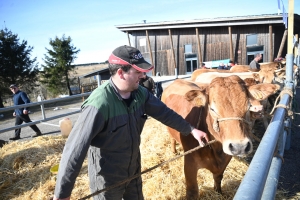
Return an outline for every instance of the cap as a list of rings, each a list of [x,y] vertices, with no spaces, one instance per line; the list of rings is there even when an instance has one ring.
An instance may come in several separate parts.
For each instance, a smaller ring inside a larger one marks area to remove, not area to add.
[[[16,84],[11,84],[9,88],[18,87],[18,85]]]
[[[154,68],[154,66],[153,66],[146,61],[139,50],[133,47],[124,45],[117,48],[113,51],[108,60],[109,63],[112,64],[126,65],[130,65],[137,70],[143,72],[148,72]]]

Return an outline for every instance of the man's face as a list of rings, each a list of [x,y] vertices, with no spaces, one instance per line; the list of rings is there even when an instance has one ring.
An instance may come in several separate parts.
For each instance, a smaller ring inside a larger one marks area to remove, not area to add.
[[[15,94],[18,90],[18,87],[11,87],[10,90],[13,91],[11,92]]]
[[[137,89],[138,88],[140,79],[143,78],[144,74],[144,73],[137,70],[132,67],[128,72],[123,72],[127,87],[127,91],[133,91]]]
[[[257,61],[260,61],[262,59],[262,55],[261,54],[257,57]]]

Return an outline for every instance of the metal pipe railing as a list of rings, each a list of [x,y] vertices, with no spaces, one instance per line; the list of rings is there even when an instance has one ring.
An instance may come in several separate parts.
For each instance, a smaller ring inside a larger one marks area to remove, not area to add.
[[[282,107],[278,107],[275,111],[274,115],[251,162],[249,167],[233,199],[240,200],[248,199],[246,200],[261,199],[274,199],[276,192],[281,165],[281,159],[277,158],[272,158],[274,153],[276,145],[278,145],[279,151],[279,155],[283,156],[284,150],[287,134],[283,134],[284,121],[286,118],[287,110]],[[293,55],[289,54],[286,57],[287,61],[286,66],[286,75],[285,88],[292,90],[294,86],[293,81]],[[288,107],[292,97],[288,94],[284,93],[281,97],[279,104]]]
[[[78,113],[81,111],[79,110],[70,112],[58,115],[51,117],[46,118],[44,106],[46,104],[69,100],[90,95],[91,93],[90,91],[89,93],[85,93],[76,95],[74,95],[67,97],[59,98],[48,100],[37,102],[8,107],[6,108],[2,108],[0,109],[0,113],[3,112],[16,109],[19,108],[30,107],[38,105],[42,106],[41,107],[42,119],[40,120],[33,121],[29,123],[26,123],[21,125],[9,127],[10,128],[1,129],[0,132],[1,133],[16,129],[16,128],[20,128],[29,126],[43,122],[48,121],[62,117]]]
[[[289,128],[290,128],[290,120],[288,119],[284,122],[284,126],[283,129],[285,130],[281,130],[281,134],[280,134],[278,143],[277,147],[277,151],[274,152],[274,157],[273,157],[271,165],[267,179],[261,199],[265,199],[267,200],[271,199],[275,199],[278,184],[279,180],[280,171],[283,161],[283,157],[285,148],[286,140]]]

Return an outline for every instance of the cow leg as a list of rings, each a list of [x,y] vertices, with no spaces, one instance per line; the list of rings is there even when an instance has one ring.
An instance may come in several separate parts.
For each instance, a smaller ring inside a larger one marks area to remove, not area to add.
[[[197,180],[197,173],[198,169],[195,162],[193,162],[193,159],[191,155],[192,154],[188,155],[187,155],[184,160],[184,170],[186,182],[186,197],[188,200],[193,199],[198,199],[199,191]]]
[[[214,190],[221,194],[222,194],[221,187],[221,182],[223,178],[223,173],[221,174],[213,174],[214,182]]]
[[[171,149],[174,154],[176,154],[177,153],[176,148],[176,140],[174,138],[170,137],[171,141]]]

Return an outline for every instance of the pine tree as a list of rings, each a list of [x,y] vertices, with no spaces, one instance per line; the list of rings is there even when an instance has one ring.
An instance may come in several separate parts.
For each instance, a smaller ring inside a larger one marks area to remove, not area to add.
[[[53,41],[51,38],[49,43],[52,47],[52,49],[47,49],[46,47],[47,52],[44,59],[45,65],[41,65],[44,67],[44,71],[42,74],[42,78],[40,81],[45,84],[50,91],[55,95],[59,94],[63,94],[68,89],[69,95],[73,95],[70,86],[69,72],[74,71],[75,65],[72,64],[76,58],[76,54],[81,50],[75,48],[71,43],[72,41],[70,37],[66,38],[64,34],[61,38],[56,37]]]
[[[39,71],[38,68],[38,63],[36,63],[36,58],[31,59],[31,54],[33,47],[27,45],[27,41],[20,42],[17,34],[14,34],[6,28],[1,30],[0,31],[0,96],[8,94],[12,94],[9,88],[9,84],[17,84],[23,88],[25,88],[28,90],[32,90],[36,86],[37,76]]]

